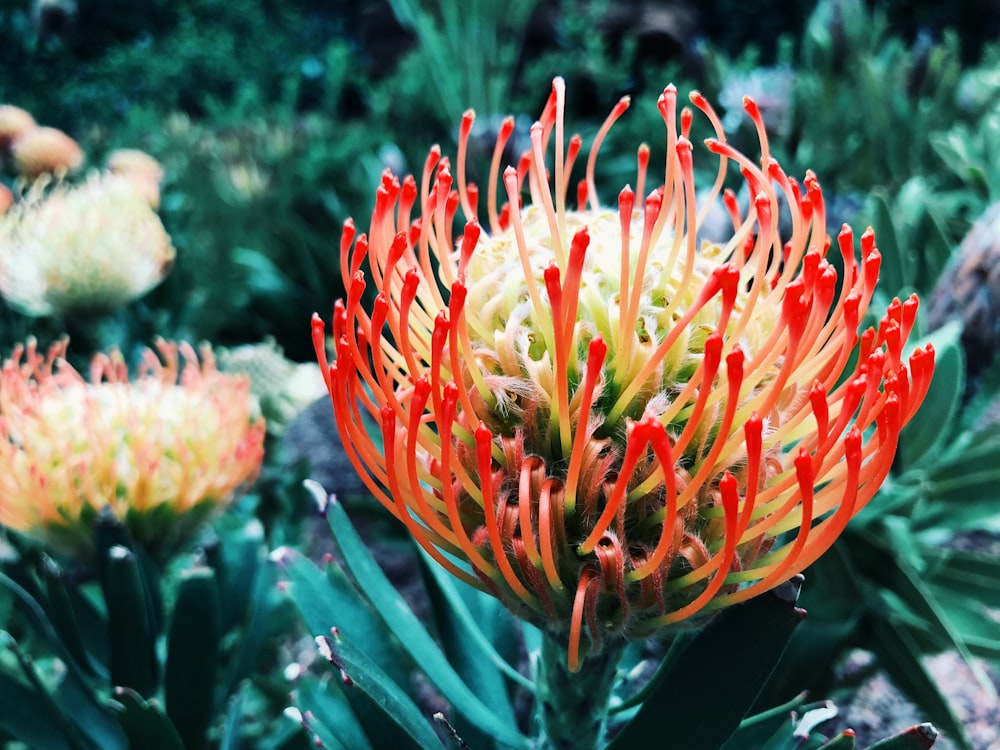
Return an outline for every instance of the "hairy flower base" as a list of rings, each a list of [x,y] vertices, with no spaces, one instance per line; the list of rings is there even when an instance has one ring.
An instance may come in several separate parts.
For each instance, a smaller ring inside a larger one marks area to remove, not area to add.
[[[190,346],[159,343],[160,358],[148,351],[140,373],[131,383],[119,354],[101,355],[94,359],[89,383],[64,362],[66,341],[53,345],[45,357],[36,351],[34,342],[17,349],[0,374],[0,452],[5,470],[0,479],[0,524],[35,536],[63,551],[83,556],[91,549],[93,521],[104,512],[123,521],[136,540],[151,551],[170,551],[257,475],[263,456],[264,422],[252,416],[247,381],[217,372],[209,348],[202,351],[202,364]]]
[[[504,121],[491,164],[488,195],[489,233],[477,224],[479,190],[465,180],[465,151],[474,116],[469,112],[462,122],[456,170],[433,148],[420,182],[384,175],[367,237],[345,224],[340,257],[348,296],[336,306],[333,322],[335,361],[326,363],[324,323],[314,318],[314,340],[349,456],[369,487],[443,566],[568,643],[570,668],[613,641],[649,636],[666,627],[696,625],[710,612],[757,595],[793,577],[823,553],[876,491],[891,467],[899,433],[925,396],[933,370],[933,350],[919,349],[904,363],[903,349],[916,316],[917,298],[892,303],[877,328],[857,333],[875,289],[881,260],[871,230],[863,234],[858,258],[851,230],[845,226],[835,242],[845,272],[840,284],[830,261],[823,193],[810,173],[800,187],[769,154],[760,113],[749,99],[745,107],[758,130],[762,153],[759,165],[731,147],[713,110],[698,93],[690,96],[716,133],[705,144],[718,163],[717,180],[707,196],[696,200],[690,110],[677,113],[675,89],[665,88],[658,105],[666,126],[667,159],[661,186],[645,194],[649,148],[639,147],[636,191],[622,189],[616,212],[600,208],[593,176],[600,141],[629,101],[619,102],[592,146],[575,211],[567,207],[569,176],[582,144],[577,136],[563,143],[564,84],[558,78],[542,117],[531,129],[532,151],[502,174],[509,203],[496,210],[499,161],[514,124]],[[703,217],[720,199],[734,222],[731,240],[723,244],[703,243],[698,235]],[[730,165],[737,165],[753,200],[745,214],[723,183]],[[779,210],[790,212],[791,236],[778,237]],[[468,223],[456,243],[451,230],[460,206]],[[361,304],[369,282],[378,292],[369,312]],[[368,419],[381,425],[382,443],[369,437]],[[410,219],[419,197],[420,218]],[[554,155],[545,156],[554,132]]]

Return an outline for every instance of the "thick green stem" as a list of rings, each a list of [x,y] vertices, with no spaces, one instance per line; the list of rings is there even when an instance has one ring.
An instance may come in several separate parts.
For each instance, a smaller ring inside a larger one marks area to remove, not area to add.
[[[601,746],[604,734],[609,700],[620,658],[625,644],[608,644],[601,653],[582,662],[579,671],[573,673],[568,670],[566,643],[545,635],[542,642],[538,676],[538,707],[541,726],[541,746],[547,750],[595,750]]]

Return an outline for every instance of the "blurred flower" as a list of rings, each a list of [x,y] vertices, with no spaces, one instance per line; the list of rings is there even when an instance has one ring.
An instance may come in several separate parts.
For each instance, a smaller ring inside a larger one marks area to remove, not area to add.
[[[80,167],[84,160],[83,152],[75,141],[60,130],[49,127],[36,127],[20,134],[11,142],[11,150],[16,171],[25,178],[33,180],[45,174],[61,176]]]
[[[11,105],[0,105],[0,153],[8,149],[12,142],[29,130],[34,130],[38,126],[31,114],[21,108]]]
[[[159,207],[160,199],[160,185],[164,175],[163,169],[156,159],[142,151],[134,149],[119,149],[109,155],[106,162],[106,170],[112,174],[128,179],[142,195],[146,197],[149,203],[154,209]]]
[[[280,347],[271,340],[258,344],[246,345],[220,351],[218,357],[219,367],[223,372],[244,374],[249,378],[251,392],[267,422],[269,431],[276,435],[282,435],[285,428],[307,407],[326,394],[323,378],[316,363],[297,363],[284,357]]]
[[[700,93],[689,97],[716,133],[705,143],[719,170],[712,190],[696,203],[690,109],[678,114],[676,89],[667,87],[657,103],[666,126],[667,160],[660,185],[646,195],[649,148],[639,147],[637,186],[620,191],[617,209],[601,207],[593,176],[601,140],[630,103],[623,98],[596,135],[577,194],[578,210],[567,207],[571,169],[582,147],[579,136],[564,141],[564,83],[558,78],[540,121],[531,128],[532,151],[502,173],[509,204],[495,208],[501,154],[514,126],[510,119],[499,135],[487,182],[488,233],[477,222],[480,191],[466,180],[466,148],[474,114],[465,114],[455,164],[431,150],[420,183],[383,174],[368,236],[347,223],[340,244],[347,299],[336,304],[333,321],[334,361],[327,367],[324,323],[315,317],[312,331],[345,448],[368,487],[440,564],[567,644],[570,669],[613,642],[649,636],[665,628],[698,626],[715,610],[747,599],[787,581],[820,556],[877,490],[890,469],[900,433],[926,395],[934,366],[930,346],[902,359],[919,301],[893,302],[876,329],[857,334],[876,285],[881,260],[871,230],[862,235],[860,261],[848,226],[831,242],[820,185],[810,172],[798,184],[771,157],[759,109],[749,97],[743,104],[758,132],[762,154],[758,164],[730,146],[718,118]],[[733,223],[729,241],[716,244],[699,238],[701,220],[719,195],[730,164],[737,166],[754,200],[744,214],[730,190],[720,195]],[[790,206],[792,232],[778,237],[779,195]],[[842,285],[826,253],[833,246],[845,270]],[[462,238],[451,236],[459,207],[467,220]],[[362,306],[369,283],[376,295],[369,311]],[[367,425],[374,418],[383,440],[373,440]],[[526,191],[531,203],[517,210]]]
[[[270,176],[267,170],[263,169],[252,160],[248,159],[229,165],[226,170],[229,184],[236,197],[243,201],[251,201],[260,198],[266,194],[270,183]]]
[[[85,183],[75,187],[61,182],[51,185],[44,179],[33,184],[0,221],[0,292],[11,305],[30,315],[113,309],[141,296],[162,280],[173,264],[175,250],[158,216],[130,180],[105,173],[92,175]]]
[[[26,347],[18,347],[0,372],[0,456],[5,470],[0,475],[0,524],[36,537],[64,552],[85,556],[92,548],[92,525],[100,513],[109,513],[124,523],[136,541],[149,550],[168,553],[189,537],[199,524],[226,505],[240,489],[256,478],[263,456],[264,420],[253,419],[247,380],[217,372],[210,348],[203,347],[200,360],[190,345],[157,342],[158,356],[147,349],[139,372],[132,382],[119,352],[94,357],[89,383],[65,362],[66,341],[55,344],[42,356],[30,340]]]
[[[8,187],[0,183],[0,217],[2,217],[13,203],[13,195]]]

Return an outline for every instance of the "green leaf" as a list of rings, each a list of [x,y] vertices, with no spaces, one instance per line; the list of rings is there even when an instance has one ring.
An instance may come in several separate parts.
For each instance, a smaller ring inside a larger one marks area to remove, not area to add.
[[[284,574],[288,584],[286,591],[304,619],[306,626],[313,635],[326,635],[334,625],[349,637],[398,682],[403,683],[409,674],[403,663],[404,655],[388,630],[337,565],[331,562],[325,574],[313,563],[291,548],[280,548],[272,553],[271,559]]]
[[[937,730],[930,723],[924,723],[910,728],[892,737],[880,741],[871,746],[866,750],[926,750],[933,746],[938,736]]]
[[[945,610],[925,582],[917,567],[923,563],[904,519],[889,517],[884,520],[883,526],[889,535],[885,540],[874,536],[868,537],[871,546],[866,550],[858,550],[862,554],[868,554],[874,563],[871,569],[879,570],[879,580],[884,588],[877,593],[887,605],[882,611],[884,619],[903,618],[916,621],[915,625],[940,640],[949,648],[956,650],[976,677],[984,690],[995,695],[989,678],[974,661],[960,633],[954,626]],[[895,606],[895,602],[905,602],[904,609]]]
[[[139,560],[132,551],[122,546],[113,546],[108,551],[106,592],[111,649],[110,660],[111,681],[114,686],[131,688],[141,695],[150,696],[156,691],[158,678],[158,668],[155,650],[155,636],[151,622],[151,614],[147,608],[148,600]]]
[[[741,729],[731,736],[724,747],[728,750],[731,748],[736,749],[753,748],[757,750],[793,750],[795,741],[795,714],[787,713],[782,718],[779,724],[772,728],[770,724],[758,726],[754,732],[745,732]],[[762,733],[765,726],[773,729],[766,736]]]
[[[65,718],[53,715],[51,703],[28,686],[0,671],[0,705],[4,706],[4,710],[0,711],[0,730],[11,738],[23,743],[29,747],[46,748],[53,750],[70,750],[74,749],[60,727]]]
[[[865,612],[866,602],[861,587],[862,580],[850,557],[845,536],[807,570],[808,580],[797,603],[808,612],[808,616],[793,634],[772,676],[758,700],[757,707],[764,707],[783,700],[808,686],[814,686],[831,672],[834,664],[856,636]]]
[[[442,745],[430,724],[416,705],[384,671],[361,650],[354,646],[344,635],[335,629],[331,633],[331,637],[317,636],[316,641],[321,654],[340,674],[346,685],[356,686],[373,700],[391,720],[406,732],[419,748],[440,750]]]
[[[923,710],[946,731],[963,750],[974,750],[965,735],[964,729],[954,713],[947,699],[941,692],[936,680],[928,673],[921,660],[922,653],[907,627],[900,622],[893,622],[879,618],[872,621],[873,635],[872,647],[882,665],[896,684]],[[913,738],[919,740],[922,735],[918,732]],[[916,747],[928,747],[931,745],[917,745]]]
[[[326,635],[334,624],[363,651],[386,675],[388,679],[397,685],[410,685],[410,674],[406,657],[398,647],[396,641],[360,594],[351,584],[343,571],[333,564],[327,566],[326,575],[296,551],[286,548],[279,548],[270,556],[287,578],[286,591],[304,619],[307,627],[313,634]],[[352,708],[375,747],[397,747],[406,742],[406,737],[393,722],[385,722],[380,708],[359,691],[349,691],[348,696]]]
[[[95,566],[98,572],[98,578],[103,588],[107,589],[109,562],[111,549],[119,546],[134,551],[134,542],[128,530],[120,519],[107,507],[99,513],[94,525],[95,559]]]
[[[16,596],[31,626],[56,656],[60,658],[67,668],[65,676],[56,690],[54,700],[59,707],[95,746],[104,750],[125,749],[126,741],[115,721],[98,702],[94,691],[85,678],[80,668],[72,658],[61,642],[46,614],[37,601],[22,587],[6,575],[0,573],[0,583]],[[36,687],[45,695],[49,695],[39,683]],[[31,680],[33,672],[27,674]]]
[[[736,733],[731,736],[724,747],[729,748],[764,750],[797,750],[814,745],[818,748],[822,743],[818,735],[812,734],[815,727],[836,715],[836,709],[828,702],[805,705],[807,693],[802,693],[784,704],[747,718],[742,722]],[[798,712],[802,712],[802,718],[798,718]]]
[[[255,519],[248,521],[235,515],[221,518],[216,525],[223,537],[205,548],[207,562],[215,571],[219,592],[223,631],[227,631],[245,617],[257,577],[262,569],[266,554],[263,525]]]
[[[118,709],[118,720],[129,739],[130,747],[146,750],[186,750],[185,746],[173,725],[155,700],[147,701],[134,690],[127,688],[116,688],[114,695],[114,703]]]
[[[106,613],[102,608],[101,593],[94,587],[66,586],[66,591],[72,607],[79,634],[93,671],[105,682],[109,676],[108,671],[110,648]]]
[[[961,328],[957,322],[952,322],[911,346],[909,350],[930,342],[935,347],[935,369],[929,391],[919,411],[901,433],[900,438],[899,460],[903,468],[916,466],[946,439],[950,437],[950,425],[959,408],[964,390],[965,369],[960,340]]]
[[[962,550],[934,547],[929,547],[922,550],[922,554],[927,563],[927,567],[923,574],[923,578],[926,583],[956,595],[972,598],[987,606],[1000,609],[1000,588],[997,584],[1000,579],[1000,556],[980,551]]]
[[[963,643],[969,651],[989,659],[1000,658],[1000,633],[990,607],[980,600],[942,586],[934,586],[932,590],[938,603],[945,611],[954,629],[958,632]]]
[[[482,703],[461,679],[423,625],[388,580],[358,535],[341,505],[332,498],[326,505],[327,519],[336,541],[344,556],[346,566],[355,580],[363,586],[364,593],[386,625],[398,638],[401,645],[421,667],[431,681],[459,714],[476,726],[494,736],[497,740],[513,747],[528,747],[526,738],[510,726],[500,720],[489,706]],[[312,487],[313,492],[323,492]]]
[[[213,570],[205,566],[182,571],[168,637],[164,689],[167,714],[179,733],[187,750],[198,750],[207,746],[207,731],[215,715],[215,691],[219,666],[219,653],[222,634],[222,619],[218,587]]]
[[[372,750],[372,746],[358,718],[351,709],[351,705],[339,683],[334,680],[318,680],[314,675],[305,674],[295,683],[295,702],[304,714],[310,714],[312,718],[307,723],[307,728],[315,732],[317,723],[331,730],[335,731],[341,745],[350,750]]]
[[[742,747],[762,747],[767,739],[774,736],[781,726],[787,722],[794,711],[806,701],[808,694],[804,692],[796,696],[786,703],[747,717],[741,722],[737,731],[727,742],[735,746]]]
[[[790,715],[779,729],[768,739],[760,744],[755,746],[751,745],[737,744],[734,746],[740,748],[753,747],[757,750],[797,750],[801,740],[795,735],[795,715]],[[733,743],[733,738],[731,738],[729,743]]]
[[[42,684],[33,665],[13,638],[5,631],[0,631],[0,641],[6,649],[13,652],[23,672],[28,680],[28,684],[13,678],[0,670],[0,722],[0,728],[16,739],[25,743],[30,747],[54,748],[76,750],[87,747],[77,730]]]
[[[795,607],[792,596],[782,600],[776,592],[769,592],[745,603],[729,608],[702,630],[658,680],[658,685],[634,717],[609,744],[609,750],[643,746],[648,743],[703,750],[715,750],[724,746],[748,713],[781,656],[790,637],[806,614]]]
[[[427,573],[428,593],[434,616],[434,623],[446,655],[462,679],[484,703],[492,707],[497,717],[510,726],[516,726],[517,721],[502,673],[495,662],[491,661],[488,654],[491,652],[499,658],[480,626],[475,623],[461,596],[454,589],[450,598],[443,591],[452,582],[445,571],[432,560],[423,557],[424,568]],[[469,746],[485,749],[494,745],[494,738],[465,721],[460,712],[455,719],[455,730]],[[482,627],[494,629],[496,621],[485,620]]]
[[[893,210],[889,205],[884,193],[878,192],[871,198],[874,204],[875,224],[878,228],[877,243],[882,259],[879,277],[880,288],[890,295],[894,295],[912,286],[911,274],[907,272],[909,267],[898,240]]]
[[[938,219],[929,209],[925,207],[914,234],[921,241],[920,252],[916,255],[919,262],[919,272],[915,281],[916,288],[923,294],[929,294],[951,257],[952,245]]]
[[[48,606],[47,611],[51,623],[73,659],[80,667],[93,674],[97,674],[98,670],[86,649],[69,590],[62,578],[52,565],[45,565],[43,569],[48,597]]]
[[[219,746],[219,750],[240,750],[243,745],[241,731],[244,720],[244,705],[247,683],[242,683],[232,697],[227,708],[222,737]]]
[[[490,603],[496,603],[499,611],[500,606],[495,598],[465,586],[432,560],[421,550],[425,569],[431,576],[435,585],[444,598],[451,613],[456,619],[462,636],[471,640],[479,650],[482,656],[508,678],[529,692],[534,692],[535,684],[522,675],[499,654],[480,624],[489,625],[490,619],[477,621],[459,591],[459,587],[464,587]]]
[[[829,741],[821,745],[820,750],[854,750],[856,745],[855,734],[853,730],[846,730]]]
[[[267,296],[288,297],[294,293],[295,285],[279,268],[272,260],[262,253],[253,249],[240,247],[232,250],[232,262],[238,267],[245,269],[247,289],[258,296]]]

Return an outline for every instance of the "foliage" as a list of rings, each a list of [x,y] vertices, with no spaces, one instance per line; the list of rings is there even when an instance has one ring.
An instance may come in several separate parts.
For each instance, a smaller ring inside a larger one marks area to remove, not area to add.
[[[290,548],[277,549],[271,557],[330,671],[301,676],[296,693],[303,726],[324,746],[337,747],[442,747],[444,737],[458,738],[472,748],[529,748],[536,687],[517,670],[520,648],[532,649],[542,636],[529,625],[504,616],[499,602],[454,580],[427,558],[422,559],[422,591],[431,609],[423,624],[410,609],[414,593],[406,600],[394,589],[362,542],[343,508],[313,485],[344,561],[327,557],[319,567]],[[825,738],[816,728],[838,713],[830,703],[807,704],[804,694],[769,711],[746,718],[751,705],[805,614],[795,606],[797,584],[733,608],[697,635],[677,637],[651,677],[624,677],[617,685],[622,694],[612,697],[611,749],[651,744],[712,749],[804,747],[829,750],[855,747],[853,732]],[[928,748],[937,734],[928,726],[911,729],[872,748]],[[427,695],[410,676],[418,669],[451,706],[451,716],[436,712],[433,723],[427,719]],[[649,654],[633,645],[619,666],[622,675],[638,675]]]
[[[11,537],[12,548],[0,568],[2,599],[9,607],[0,655],[0,685],[6,705],[23,707],[0,715],[0,738],[17,739],[33,747],[60,748],[232,748],[248,742],[259,748],[288,749],[309,747],[295,725],[279,717],[284,693],[281,675],[269,675],[257,668],[263,655],[273,656],[274,636],[290,624],[274,591],[272,575],[264,563],[266,547],[261,525],[232,515],[216,526],[218,536],[206,536],[196,554],[177,559],[168,569],[157,569],[144,550],[134,545],[123,527],[104,518],[94,530],[98,547],[92,571],[55,560],[33,545]]]

